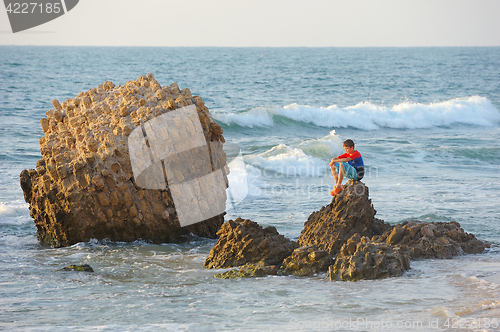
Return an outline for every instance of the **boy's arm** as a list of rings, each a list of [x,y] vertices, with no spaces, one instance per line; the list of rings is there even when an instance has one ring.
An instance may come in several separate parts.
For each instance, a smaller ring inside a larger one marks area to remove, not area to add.
[[[334,163],[339,162],[347,162],[352,160],[354,159],[347,157],[348,158],[343,158],[335,157],[337,158],[332,158],[331,162],[329,164],[331,167]]]

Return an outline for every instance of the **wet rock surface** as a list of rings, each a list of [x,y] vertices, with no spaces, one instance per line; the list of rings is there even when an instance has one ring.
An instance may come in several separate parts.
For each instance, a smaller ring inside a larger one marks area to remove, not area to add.
[[[223,224],[217,234],[219,238],[217,242],[211,250],[203,265],[208,268],[219,268],[236,267],[244,265],[248,263],[256,263],[261,262],[265,265],[279,265],[298,247],[297,243],[286,238],[278,233],[275,227],[271,226],[264,228],[255,222],[248,219],[236,218],[238,219],[228,221]]]
[[[308,246],[295,249],[292,254],[285,259],[278,272],[278,274],[283,275],[308,276],[321,272],[326,272],[330,266],[334,261],[331,255],[327,251],[321,250],[314,246]]]
[[[188,88],[181,90],[176,83],[163,87],[149,74],[120,86],[107,82],[62,103],[53,99],[54,109],[49,110],[40,122],[45,135],[40,140],[41,159],[36,163],[36,169],[23,170],[19,178],[26,202],[30,203],[30,214],[37,226],[37,236],[40,242],[55,247],[67,246],[94,238],[99,240],[107,238],[113,241],[133,241],[139,239],[155,242],[175,242],[181,240],[183,236],[191,233],[198,236],[214,238],[223,221],[223,213],[186,227],[181,227],[170,187],[162,189],[151,189],[138,185],[133,173],[127,139],[131,132],[154,118],[193,104],[196,110],[194,126],[201,125],[203,135],[212,156],[210,168],[215,171],[224,167],[227,158],[221,147],[225,141],[220,127],[211,117],[201,97],[192,95]],[[190,130],[181,120],[171,124],[180,131]],[[194,161],[191,165],[196,170],[200,163]],[[207,198],[215,195],[201,193]],[[138,179],[147,184],[147,179]]]
[[[424,222],[416,220],[411,220],[395,225],[380,236],[372,238],[374,241],[386,243],[390,245],[399,247],[410,255],[411,259],[448,259],[457,255],[482,253],[489,245],[479,240],[472,234],[465,232],[458,222]]]
[[[354,281],[362,279],[377,279],[401,276],[406,270],[410,269],[410,262],[409,255],[401,250],[401,248],[391,246],[385,243],[371,241],[366,237],[362,237],[358,234],[354,234],[342,247],[340,252],[337,256],[334,264],[329,267],[328,273],[330,280]]]

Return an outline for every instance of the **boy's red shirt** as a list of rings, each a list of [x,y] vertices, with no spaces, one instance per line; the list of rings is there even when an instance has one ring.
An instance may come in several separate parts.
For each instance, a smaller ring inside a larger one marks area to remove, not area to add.
[[[352,154],[345,153],[337,157],[340,158],[351,158],[353,160],[358,158],[361,157],[361,153],[360,155],[359,151],[355,150]]]

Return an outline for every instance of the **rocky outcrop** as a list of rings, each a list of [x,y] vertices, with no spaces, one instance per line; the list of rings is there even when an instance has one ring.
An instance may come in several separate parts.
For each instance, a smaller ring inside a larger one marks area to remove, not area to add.
[[[278,233],[275,227],[271,226],[263,228],[258,224],[248,219],[237,218],[236,220],[230,220],[223,224],[217,234],[219,238],[217,242],[211,250],[203,265],[208,268],[222,268],[242,266],[248,263],[256,263],[261,262],[265,265],[280,265],[287,256],[291,255],[294,249],[298,247],[297,243],[293,242]]]
[[[376,212],[369,198],[369,190],[362,182],[350,180],[345,186],[343,191],[339,195],[335,196],[330,204],[311,214],[305,224],[298,241],[301,246],[307,246],[314,245],[320,249],[328,251],[332,256],[336,256],[340,251],[341,247],[355,234],[370,237],[382,234],[389,226],[382,221],[375,218]]]
[[[327,251],[320,250],[314,246],[310,246],[306,247],[302,247],[294,250],[292,254],[285,259],[277,274],[284,275],[309,276],[320,272],[324,272],[328,270],[329,266],[333,264],[333,259]]]
[[[433,223],[417,221],[408,221],[392,226],[375,218],[375,211],[368,196],[368,189],[362,182],[350,180],[346,185],[342,193],[333,198],[331,203],[310,215],[298,240],[303,247],[292,250],[292,242],[278,235],[274,227],[264,229],[254,222],[239,219],[224,224],[219,233],[221,236],[203,265],[216,268],[247,265],[241,269],[229,271],[216,276],[226,278],[261,276],[275,273],[275,265],[281,265],[278,271],[279,275],[305,276],[328,270],[330,280],[346,280],[375,279],[400,276],[410,268],[410,259],[436,258],[441,259],[463,254],[481,253],[488,245],[476,239],[474,235],[465,232],[457,222],[441,222]],[[271,236],[276,240],[265,240]],[[261,262],[256,267],[255,262]]]
[[[48,111],[40,122],[45,135],[40,140],[41,159],[37,162],[36,169],[24,170],[19,177],[26,202],[30,203],[30,214],[35,221],[39,242],[57,247],[66,246],[82,241],[107,238],[114,241],[130,241],[141,239],[156,242],[173,242],[190,233],[200,236],[213,238],[223,222],[223,211],[185,227],[179,221],[179,212],[174,203],[173,186],[164,182],[173,178],[168,172],[165,159],[159,160],[152,142],[152,119],[161,118],[178,131],[176,144],[183,145],[191,140],[181,140],[179,134],[192,137],[193,128],[200,128],[200,138],[211,154],[207,164],[184,155],[189,161],[186,168],[196,173],[223,170],[226,160],[222,147],[224,140],[220,126],[212,120],[207,107],[199,96],[193,96],[188,89],[180,90],[176,83],[163,87],[149,74],[120,86],[107,82],[62,103],[53,100],[54,109]],[[209,204],[225,204],[225,197],[217,196],[196,182],[190,195],[200,195],[215,201]],[[163,184],[156,186],[148,176],[158,170]],[[189,107],[193,116],[186,116],[181,119],[174,110]],[[133,148],[128,144],[131,133],[135,133],[142,144]],[[185,199],[192,204],[194,210],[206,208],[191,196]],[[137,162],[136,168],[144,168],[146,177],[134,173],[132,162],[133,156]],[[178,181],[182,181],[184,177],[174,165],[170,169]],[[224,173],[220,180],[223,184],[223,196],[228,178]],[[155,131],[165,139],[168,131]],[[141,148],[148,153],[141,154]],[[161,153],[168,148],[167,143]]]
[[[362,279],[376,279],[400,276],[410,268],[410,261],[409,256],[398,247],[394,247],[385,243],[379,243],[371,241],[366,237],[362,237],[358,234],[354,234],[342,247],[339,254],[336,258],[335,263],[329,267],[328,273],[330,280],[354,281]]]
[[[446,223],[442,222],[431,223],[412,220],[398,224],[389,229],[380,236],[373,237],[373,240],[395,246],[408,253],[412,259],[448,259],[457,255],[482,253],[488,245],[476,238],[473,234],[467,233],[461,228],[460,224],[454,221]]]

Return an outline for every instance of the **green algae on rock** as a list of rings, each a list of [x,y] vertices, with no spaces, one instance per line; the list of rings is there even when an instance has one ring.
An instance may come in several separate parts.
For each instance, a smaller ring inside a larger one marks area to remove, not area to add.
[[[260,263],[252,264],[248,263],[239,269],[233,269],[222,273],[216,274],[212,277],[216,278],[231,279],[242,278],[261,277],[269,275],[274,275],[278,274],[278,270],[277,266],[273,265],[266,265],[262,262]]]
[[[60,270],[61,271],[69,271],[86,272],[94,272],[93,268],[89,265],[87,264],[84,264],[80,265],[70,265]]]

